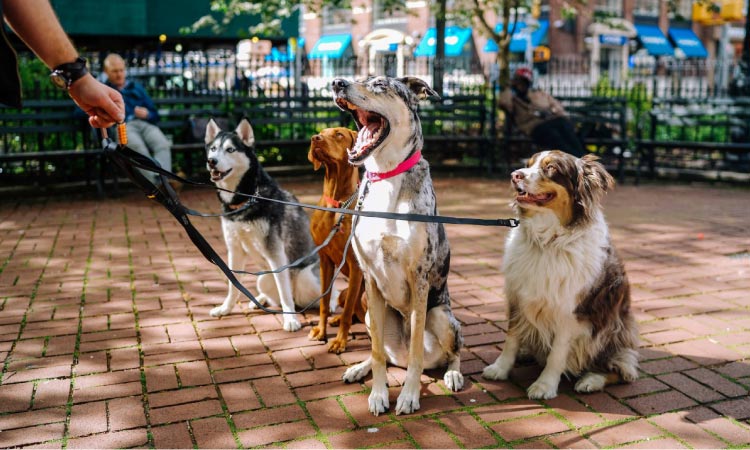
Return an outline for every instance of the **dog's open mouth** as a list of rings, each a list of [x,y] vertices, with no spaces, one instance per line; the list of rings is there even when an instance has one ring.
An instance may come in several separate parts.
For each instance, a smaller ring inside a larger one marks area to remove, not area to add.
[[[532,194],[521,189],[517,187],[516,192],[516,199],[518,203],[533,203],[539,205],[547,203],[554,199],[556,195],[554,192],[541,193],[537,194]]]
[[[377,113],[365,110],[340,97],[335,100],[337,105],[343,110],[349,112],[353,117],[359,131],[356,141],[352,149],[348,149],[348,153],[349,161],[353,163],[360,162],[369,156],[373,150],[377,148],[385,139],[388,135],[390,130],[389,124],[385,117]]]
[[[212,182],[216,182],[220,181],[226,177],[232,170],[231,167],[230,169],[224,172],[222,172],[216,169],[210,169],[210,177]]]

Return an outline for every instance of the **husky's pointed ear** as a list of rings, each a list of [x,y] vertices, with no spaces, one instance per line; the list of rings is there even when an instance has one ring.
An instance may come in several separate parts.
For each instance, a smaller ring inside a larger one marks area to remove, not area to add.
[[[246,118],[243,118],[237,127],[235,131],[245,145],[249,147],[254,147],[255,141],[253,129],[249,122]]]
[[[205,135],[205,143],[208,144],[213,141],[221,130],[217,123],[211,118],[206,126]]]
[[[398,79],[403,83],[421,100],[429,97],[433,97],[440,100],[440,97],[426,82],[419,78],[408,76]]]

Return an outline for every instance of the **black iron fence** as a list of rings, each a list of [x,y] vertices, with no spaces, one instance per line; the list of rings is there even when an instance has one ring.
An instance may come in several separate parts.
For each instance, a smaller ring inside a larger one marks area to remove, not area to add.
[[[564,99],[573,109],[581,136],[591,151],[616,158],[618,167],[628,173],[657,173],[659,167],[690,170],[747,172],[750,149],[750,100],[729,97],[726,87],[733,69],[696,61],[662,61],[651,67],[609,67],[594,77],[584,58],[551,61],[536,73],[536,86]],[[330,82],[336,76],[354,78],[367,71],[364,61],[353,58],[332,61],[258,58],[238,59],[233,51],[217,50],[179,54],[125,54],[131,77],[141,82],[155,99],[165,120],[161,124],[175,144],[177,163],[199,172],[202,163],[201,144],[192,127],[194,118],[220,115],[233,124],[243,115],[255,121],[260,154],[268,166],[305,165],[304,151],[310,136],[326,126],[352,126],[331,101]],[[47,179],[50,183],[80,179],[83,171],[90,170],[90,161],[74,161],[77,155],[84,158],[96,149],[98,140],[83,120],[72,117],[73,106],[65,94],[51,87],[43,75],[24,81],[26,104],[24,110],[0,109],[0,186]],[[501,87],[487,82],[488,78],[477,66],[453,67],[445,73],[443,99],[422,104],[423,125],[433,152],[426,152],[432,163],[448,167],[478,165],[490,171],[503,172],[534,149],[526,138],[509,136],[504,114],[494,106]],[[384,64],[397,64],[431,82],[431,58],[408,58],[401,61],[380,60]],[[611,120],[612,114],[585,115],[588,104],[610,105],[618,120]],[[88,55],[94,74],[99,76],[102,54]],[[392,65],[383,68],[387,74],[394,69]]]

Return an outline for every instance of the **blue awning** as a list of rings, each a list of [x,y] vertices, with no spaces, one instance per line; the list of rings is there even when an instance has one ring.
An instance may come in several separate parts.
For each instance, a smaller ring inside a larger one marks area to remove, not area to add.
[[[540,20],[537,22],[538,26],[529,35],[529,31],[525,22],[519,22],[515,25],[515,29],[510,44],[510,51],[514,53],[522,53],[526,51],[527,41],[530,37],[532,49],[537,47],[543,43],[546,37],[549,26],[548,20]],[[484,52],[497,52],[498,48],[496,44],[493,40],[489,40],[484,48]],[[495,32],[500,33],[503,29],[503,24],[498,24],[495,28]]]
[[[690,28],[669,28],[669,36],[675,44],[678,47],[683,51],[686,57],[701,58],[707,58],[708,53],[704,46],[700,40]]]
[[[634,24],[640,41],[649,53],[654,56],[673,56],[675,51],[658,26],[652,25],[644,25]]]
[[[336,59],[340,58],[345,54],[346,50],[350,48],[352,39],[351,34],[337,34],[335,35],[329,35],[321,37],[312,49],[308,55],[308,59],[324,59],[322,58]]]
[[[265,58],[266,61],[281,62],[287,62],[293,60],[293,55],[287,52],[283,52],[276,47],[272,47],[270,55],[269,53]]]
[[[450,57],[455,57],[463,55],[470,49],[468,45],[472,36],[472,32],[471,28],[463,28],[455,26],[448,26],[445,30],[445,56]],[[415,57],[430,56],[435,56],[436,46],[436,28],[429,28],[413,53]]]

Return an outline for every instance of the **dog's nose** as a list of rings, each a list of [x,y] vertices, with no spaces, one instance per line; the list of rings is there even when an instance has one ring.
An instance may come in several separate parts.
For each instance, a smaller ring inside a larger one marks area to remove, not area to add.
[[[215,158],[209,158],[207,161],[208,165],[210,168],[214,168],[218,162]]]
[[[322,136],[318,134],[313,136],[313,140],[318,141],[322,141],[323,139],[323,137]]]
[[[513,182],[517,183],[524,179],[525,177],[524,173],[520,170],[515,171],[511,173],[511,178]]]
[[[341,78],[337,78],[332,81],[332,86],[334,90],[335,91],[339,91],[345,89],[349,84],[349,82]]]

